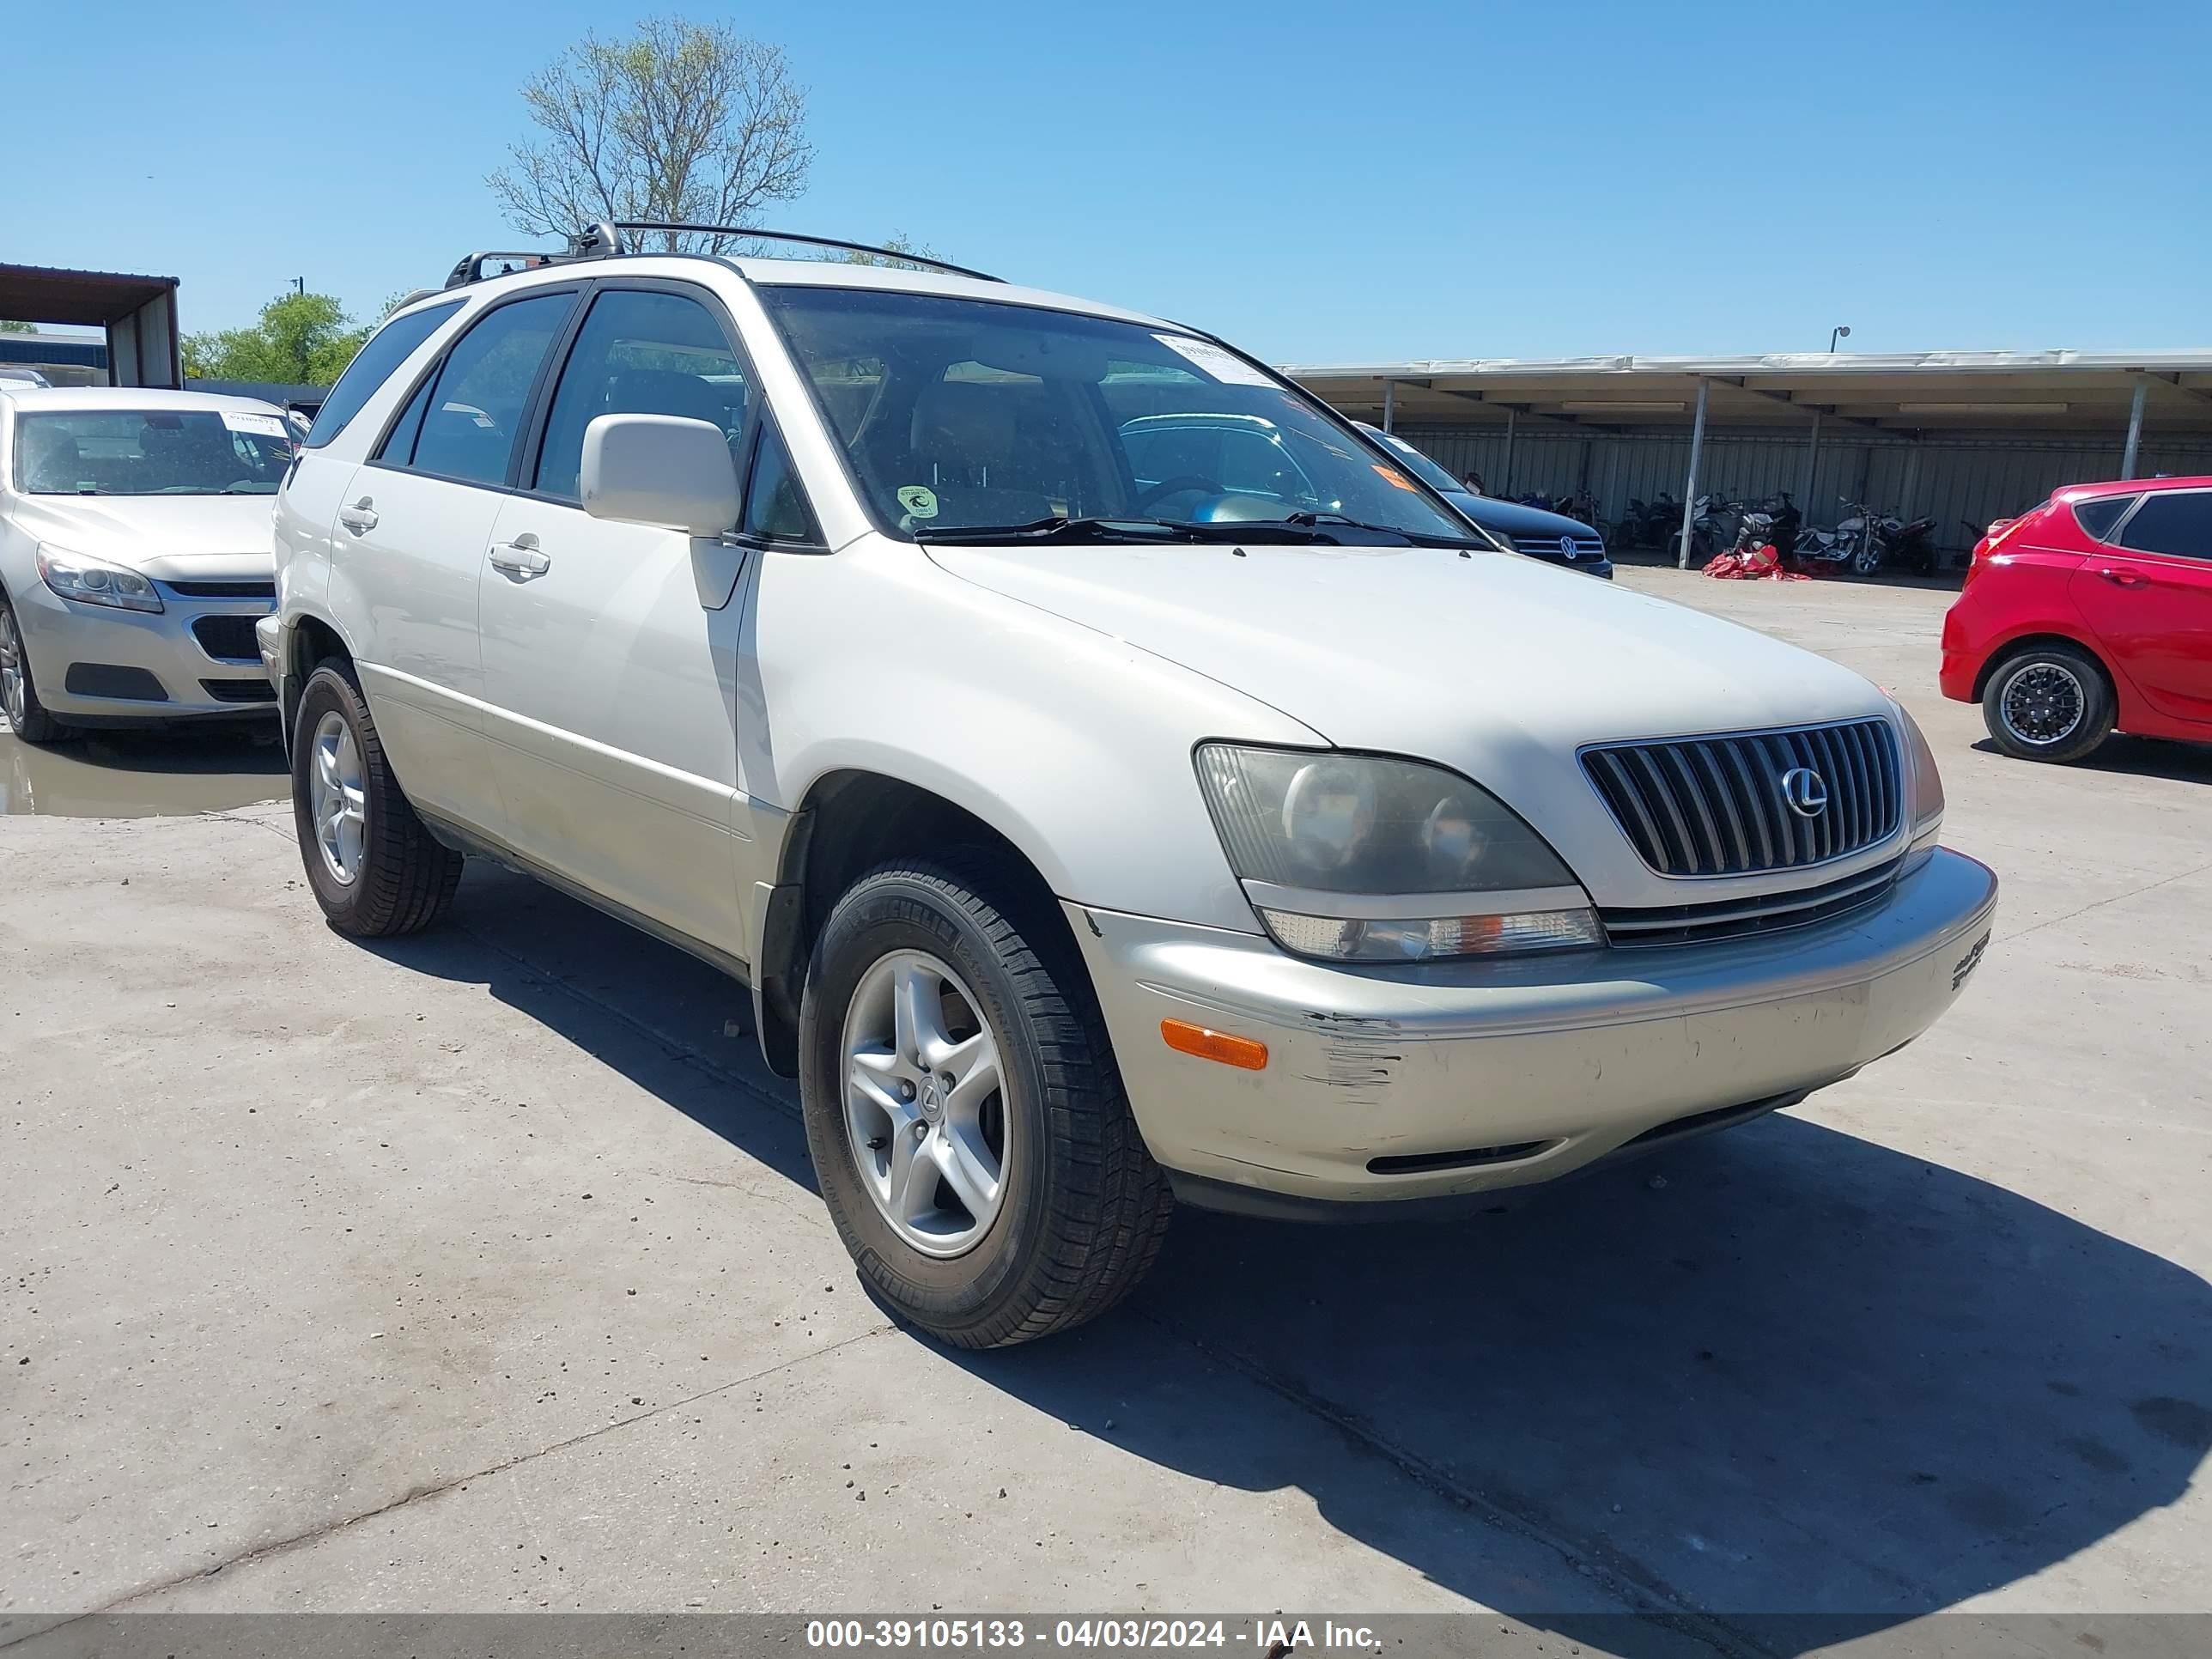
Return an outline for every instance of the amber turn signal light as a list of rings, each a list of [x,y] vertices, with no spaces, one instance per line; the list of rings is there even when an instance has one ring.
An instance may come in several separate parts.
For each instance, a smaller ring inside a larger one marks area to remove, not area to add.
[[[1191,1055],[1252,1071],[1264,1069],[1269,1054],[1266,1044],[1249,1038],[1235,1036],[1170,1018],[1161,1022],[1161,1033],[1168,1047]]]

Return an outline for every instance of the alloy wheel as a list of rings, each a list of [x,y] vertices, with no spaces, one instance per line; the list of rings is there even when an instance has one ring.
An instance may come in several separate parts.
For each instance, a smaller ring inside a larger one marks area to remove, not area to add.
[[[926,952],[900,950],[873,963],[855,988],[846,1015],[842,1047],[845,1127],[854,1164],[876,1207],[902,1240],[923,1255],[945,1259],[963,1254],[983,1238],[1003,1206],[1009,1149],[1000,1050],[976,999],[948,963]]]
[[[2039,660],[2021,666],[2006,680],[1998,702],[2006,729],[2023,744],[2045,748],[2060,744],[2075,734],[2086,715],[2088,700],[2085,688],[2075,672],[2057,663]]]
[[[317,727],[309,750],[312,815],[320,854],[330,873],[340,883],[350,885],[360,874],[365,842],[366,813],[365,780],[360,750],[350,726],[338,712],[325,713]]]
[[[23,652],[12,609],[0,605],[0,710],[3,708],[11,727],[20,729],[25,720],[27,700]]]

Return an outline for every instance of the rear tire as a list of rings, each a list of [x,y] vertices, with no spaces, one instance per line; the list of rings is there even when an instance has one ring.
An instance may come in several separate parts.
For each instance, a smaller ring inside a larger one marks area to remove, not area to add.
[[[0,713],[4,713],[17,738],[27,744],[46,745],[76,735],[74,730],[52,718],[40,702],[29,659],[11,601],[4,592],[0,592]]]
[[[2102,745],[2113,729],[2116,708],[2112,690],[2101,665],[2088,653],[2067,645],[2032,646],[2004,659],[1988,676],[1982,701],[1986,726],[2001,750],[2015,758],[2055,763],[2076,763]]]
[[[393,776],[351,665],[333,658],[319,665],[306,682],[295,718],[292,753],[295,826],[308,881],[328,921],[340,932],[359,938],[393,937],[417,932],[441,919],[452,902],[465,860],[430,836]]]
[[[987,854],[954,854],[940,864],[888,864],[860,878],[836,902],[815,946],[803,994],[799,1037],[802,1111],[821,1193],[868,1292],[895,1317],[953,1346],[976,1349],[1013,1345],[1069,1328],[1103,1314],[1141,1280],[1162,1246],[1174,1205],[1165,1175],[1149,1156],[1127,1106],[1100,1016],[1079,960],[1041,903],[1018,905],[1018,884]],[[966,1107],[990,1182],[962,1187],[931,1174],[932,1163],[958,1162],[954,1090],[937,1094],[930,1066],[902,1060],[910,1029],[924,1033],[918,1048],[951,1054],[981,1042],[994,1047],[996,1091]],[[896,1036],[880,1030],[884,976],[904,970],[929,988],[927,1012],[910,1018],[901,1002]],[[913,1165],[927,1186],[902,1188],[897,1153],[911,1133]]]

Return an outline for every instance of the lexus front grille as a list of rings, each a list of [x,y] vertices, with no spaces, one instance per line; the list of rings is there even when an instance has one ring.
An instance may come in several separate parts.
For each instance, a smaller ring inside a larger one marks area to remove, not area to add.
[[[1873,719],[1763,732],[1599,745],[1583,751],[1584,771],[1644,861],[1660,875],[1675,877],[1743,875],[1820,864],[1880,844],[1897,832],[1904,809],[1899,741],[1887,720]]]
[[[1897,858],[1844,877],[1806,888],[1735,900],[1659,907],[1601,908],[1599,913],[1609,944],[1616,947],[1646,947],[1698,944],[1796,929],[1838,919],[1886,901],[1901,874],[1903,860]]]

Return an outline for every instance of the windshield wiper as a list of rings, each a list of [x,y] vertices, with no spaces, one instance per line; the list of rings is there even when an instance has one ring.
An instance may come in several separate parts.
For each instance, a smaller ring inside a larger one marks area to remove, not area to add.
[[[986,544],[1014,542],[1084,542],[1151,544],[1175,542],[1224,543],[1255,539],[1278,533],[1283,526],[1275,520],[1205,523],[1133,517],[1054,515],[1018,525],[934,527],[923,524],[910,527],[917,541],[951,544]],[[1301,526],[1295,538],[1303,541],[1328,539],[1325,536]]]
[[[1286,514],[1284,522],[1303,526],[1340,526],[1374,533],[1397,536],[1415,545],[1446,548],[1472,548],[1492,550],[1492,543],[1470,537],[1458,537],[1439,532],[1425,532],[1397,526],[1367,523],[1335,512],[1305,509]]]

